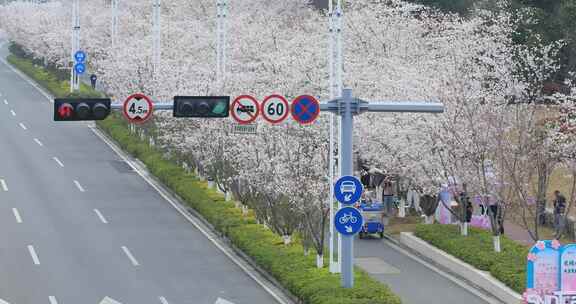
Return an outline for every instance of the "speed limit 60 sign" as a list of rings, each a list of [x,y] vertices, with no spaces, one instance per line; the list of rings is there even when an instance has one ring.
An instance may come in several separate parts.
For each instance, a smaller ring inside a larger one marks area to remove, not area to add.
[[[143,123],[147,121],[152,115],[153,111],[153,103],[150,98],[145,95],[141,94],[133,94],[126,99],[123,106],[123,114],[130,122],[135,123]]]
[[[288,115],[290,111],[288,102],[283,96],[279,95],[270,95],[264,99],[260,106],[261,106],[261,112],[265,120],[269,122],[274,124],[282,122]]]

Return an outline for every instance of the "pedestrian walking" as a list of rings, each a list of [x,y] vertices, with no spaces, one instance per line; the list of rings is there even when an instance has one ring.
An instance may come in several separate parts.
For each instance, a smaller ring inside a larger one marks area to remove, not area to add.
[[[555,190],[557,191],[554,191],[555,199],[553,203],[554,203],[554,226],[556,233],[557,234],[561,233],[563,228],[563,219],[566,207],[566,199],[561,193],[559,190]]]

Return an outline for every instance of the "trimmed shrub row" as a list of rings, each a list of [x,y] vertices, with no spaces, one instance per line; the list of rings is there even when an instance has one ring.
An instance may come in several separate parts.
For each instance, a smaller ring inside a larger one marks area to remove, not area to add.
[[[161,150],[151,147],[145,142],[130,134],[126,123],[118,116],[112,115],[107,119],[97,123],[103,129],[126,151],[145,163],[150,172],[176,193],[191,207],[197,211],[219,231],[230,239],[233,244],[248,255],[261,267],[271,274],[286,288],[305,303],[316,304],[401,304],[400,299],[385,285],[373,279],[363,272],[357,269],[355,273],[356,286],[350,289],[340,288],[340,276],[332,274],[326,269],[316,269],[315,256],[305,256],[303,248],[299,243],[284,245],[281,238],[261,225],[257,224],[253,215],[243,216],[241,210],[235,208],[234,203],[225,201],[222,195],[208,188],[206,184],[184,170],[173,160],[165,159]],[[29,60],[13,56],[9,61],[40,83],[57,96],[63,96],[67,85],[57,80],[41,68],[33,66]]]
[[[16,67],[25,74],[33,79],[46,89],[50,91],[51,94],[58,98],[73,97],[101,97],[102,95],[83,83],[81,83],[79,91],[72,93],[70,91],[69,80],[59,80],[54,74],[40,66],[34,64],[32,60],[11,54],[7,59],[9,63]]]
[[[490,272],[496,278],[512,289],[521,294],[525,291],[526,273],[526,266],[527,256],[529,248],[510,239],[505,236],[501,236],[501,253],[496,253],[493,249],[493,239],[492,234],[488,231],[472,227],[470,228],[468,237],[461,236],[457,225],[439,225],[441,224],[427,225],[421,224],[416,227],[415,235],[436,247],[456,257],[478,269]]]

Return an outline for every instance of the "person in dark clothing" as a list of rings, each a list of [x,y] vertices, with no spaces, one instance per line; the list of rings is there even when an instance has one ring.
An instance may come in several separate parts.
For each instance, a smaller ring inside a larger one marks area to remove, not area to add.
[[[557,233],[561,232],[563,225],[563,217],[566,210],[566,199],[561,193],[559,190],[555,190],[557,191],[554,191],[555,199],[553,203],[554,205],[554,226],[556,233]]]
[[[93,73],[90,77],[91,85],[94,90],[96,87],[97,76],[94,74]]]

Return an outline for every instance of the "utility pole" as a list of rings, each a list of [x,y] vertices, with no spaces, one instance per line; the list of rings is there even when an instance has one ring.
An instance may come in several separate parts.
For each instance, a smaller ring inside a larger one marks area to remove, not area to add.
[[[71,71],[70,88],[70,92],[74,92],[74,91],[79,89],[79,77],[75,71],[74,66],[75,59],[74,56],[76,52],[80,49],[80,9],[79,0],[73,0],[72,3],[73,4],[72,11],[72,24],[71,47]]]
[[[329,49],[328,53],[329,77],[329,92],[330,100],[338,97],[342,91],[343,83],[342,36],[342,22],[343,16],[342,5],[342,1],[338,0],[335,9],[333,4],[333,0],[329,0]],[[335,157],[335,151],[334,147],[337,145],[335,132],[340,129],[335,126],[336,122],[340,125],[340,118],[333,114],[330,115],[329,128],[329,153],[330,157],[329,161],[330,195],[329,200],[331,222],[337,210],[334,210],[334,199],[333,186],[335,179],[335,172],[340,164],[339,160],[341,159],[340,154],[341,149],[338,149],[337,163]],[[334,262],[334,227],[331,225],[329,233],[330,245],[329,243],[330,259],[330,272],[335,273],[340,272],[342,254],[338,254],[338,259]],[[338,234],[337,239],[338,252],[340,253],[342,244],[341,234]],[[340,209],[342,204],[338,204]]]
[[[111,46],[114,53],[114,51],[117,43],[118,27],[118,0],[111,0]]]
[[[153,26],[152,24],[153,48],[152,60],[153,70],[153,93],[154,97],[156,97],[158,86],[158,74],[160,66],[161,56],[161,0],[153,0],[153,11],[152,18]]]
[[[226,22],[228,11],[228,4],[227,0],[216,0],[217,14],[216,46],[217,50],[216,59],[216,80],[219,85],[222,85],[225,79],[226,69],[226,54],[227,34]]]
[[[339,115],[343,119],[340,126],[341,144],[341,151],[340,176],[353,175],[353,119],[354,115],[359,115],[365,112],[397,112],[424,113],[443,113],[445,107],[440,103],[414,102],[369,102],[352,97],[352,90],[348,89],[343,89],[341,97],[331,100],[326,103],[319,104],[321,111],[328,111]],[[342,248],[338,255],[342,257],[341,272],[341,283],[343,288],[352,288],[354,285],[353,261],[354,257],[354,235],[344,235],[342,238]],[[333,219],[331,226],[336,225]]]

